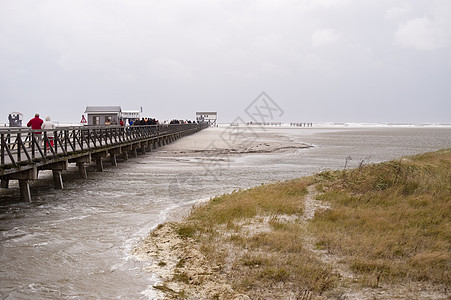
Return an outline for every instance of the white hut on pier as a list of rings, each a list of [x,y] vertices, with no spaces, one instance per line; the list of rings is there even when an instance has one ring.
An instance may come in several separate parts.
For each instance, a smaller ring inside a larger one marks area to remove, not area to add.
[[[87,106],[85,112],[87,116],[88,125],[104,125],[108,119],[113,126],[119,124],[119,119],[121,115],[121,106]]]

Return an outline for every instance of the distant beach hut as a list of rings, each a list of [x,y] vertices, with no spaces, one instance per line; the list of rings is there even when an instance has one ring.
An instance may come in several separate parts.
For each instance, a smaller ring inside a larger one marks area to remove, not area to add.
[[[209,123],[210,126],[216,126],[217,124],[217,112],[196,112],[196,121],[200,123],[206,122]]]

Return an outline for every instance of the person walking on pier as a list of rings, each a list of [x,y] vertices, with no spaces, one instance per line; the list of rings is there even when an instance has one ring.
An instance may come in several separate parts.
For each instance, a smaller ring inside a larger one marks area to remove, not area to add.
[[[27,127],[31,127],[31,129],[35,130],[41,129],[41,127],[44,121],[43,120],[39,118],[39,113],[36,113],[34,118],[33,118],[27,123]],[[35,134],[35,135],[39,142],[43,141],[42,140],[41,132],[40,131],[36,131]]]
[[[52,130],[51,131],[47,131],[46,134],[48,141],[46,144],[46,152],[50,150],[50,146],[51,146],[53,149],[54,143],[54,131]],[[54,129],[56,128],[56,125],[51,120],[50,116],[47,116],[44,123],[42,124],[41,129]],[[50,145],[49,147],[49,143]]]

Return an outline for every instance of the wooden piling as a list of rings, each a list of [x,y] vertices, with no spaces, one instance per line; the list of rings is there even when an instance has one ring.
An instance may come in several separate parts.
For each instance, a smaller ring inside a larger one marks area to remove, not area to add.
[[[1,181],[1,188],[7,188],[5,189],[9,188],[9,179],[7,178],[2,178]]]
[[[111,153],[110,156],[111,165],[113,166],[117,166],[117,162],[116,155],[117,154]]]
[[[122,157],[124,161],[128,161],[128,152],[127,150],[123,151],[122,156]]]
[[[28,179],[20,179],[19,182],[20,192],[21,196],[21,200],[27,202],[31,202],[31,197],[30,184]]]
[[[97,159],[96,157],[96,163],[97,171],[99,172],[103,172],[104,170],[103,164],[102,157],[98,157]]]
[[[80,177],[82,179],[87,179],[87,174],[86,167],[84,162],[77,162],[76,164],[78,168]]]
[[[55,189],[61,190],[63,188],[62,171],[60,170],[52,170],[52,171],[54,182]]]

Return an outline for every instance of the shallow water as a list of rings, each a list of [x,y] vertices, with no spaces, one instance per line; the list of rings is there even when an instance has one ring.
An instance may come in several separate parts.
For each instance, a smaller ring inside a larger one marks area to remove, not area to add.
[[[97,174],[92,166],[87,180],[78,179],[74,168],[63,175],[64,191],[53,190],[50,174],[42,172],[32,187],[33,203],[18,203],[19,191],[12,181],[10,190],[0,190],[0,299],[78,299],[93,298],[106,299],[145,299],[152,296],[152,286],[157,280],[144,271],[145,263],[137,261],[130,255],[130,251],[139,239],[181,207],[188,211],[190,205],[201,199],[209,198],[216,195],[269,182],[299,177],[327,169],[343,168],[347,161],[347,167],[356,167],[360,162],[373,163],[418,153],[451,147],[451,128],[366,128],[352,129],[278,128],[252,129],[256,140],[304,143],[315,146],[311,148],[266,153],[232,154],[214,150],[211,143],[222,136],[226,128],[212,128],[192,136],[186,137],[172,144],[114,167],[106,166],[105,172]]]

